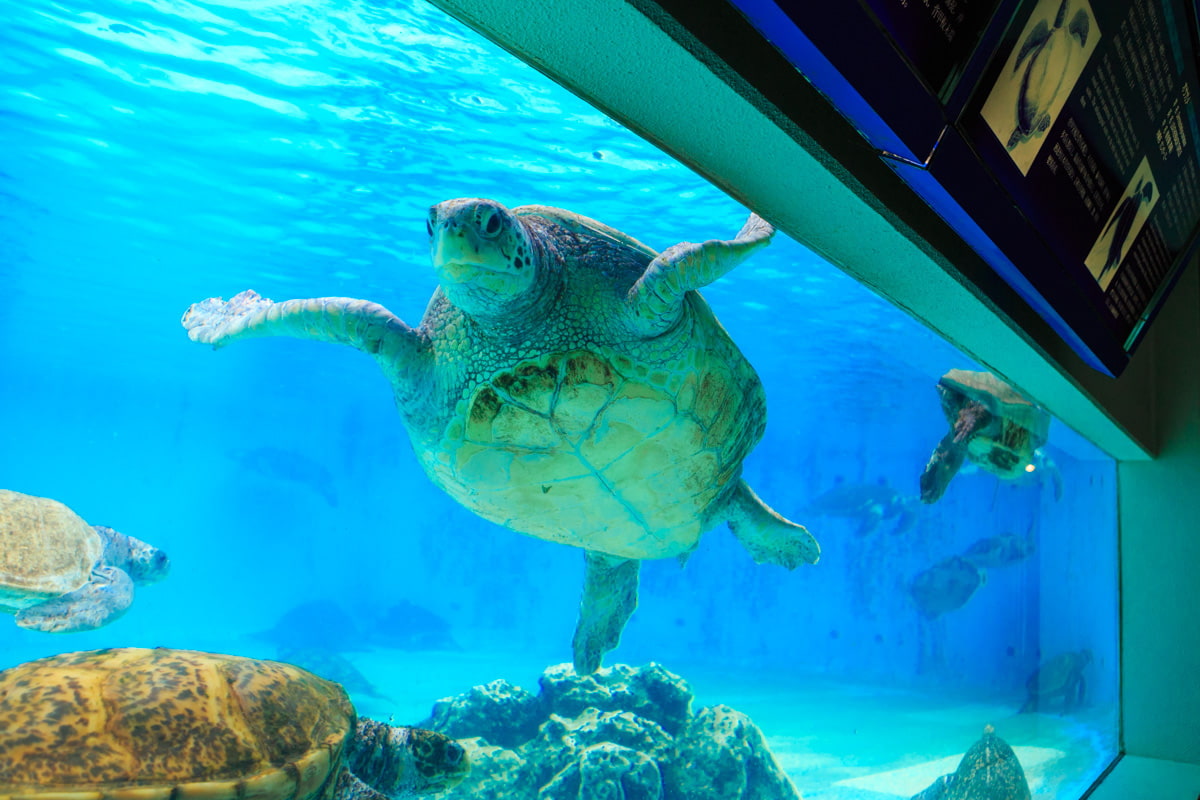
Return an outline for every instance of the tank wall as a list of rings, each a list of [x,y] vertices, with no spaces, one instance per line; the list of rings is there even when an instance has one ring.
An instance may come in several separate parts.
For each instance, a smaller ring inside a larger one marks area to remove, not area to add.
[[[1194,262],[1182,277],[1137,358],[1153,363],[1156,388],[1154,410],[1160,432],[1161,450],[1154,462],[1124,463],[1120,466],[1124,744],[1131,755],[1200,764],[1200,731],[1194,723],[1200,713],[1200,693],[1195,690],[1195,676],[1200,673],[1200,629],[1196,616],[1196,568],[1200,561],[1200,539],[1196,535],[1196,522],[1200,517],[1200,412],[1200,354],[1194,344],[1200,340],[1200,279]]]

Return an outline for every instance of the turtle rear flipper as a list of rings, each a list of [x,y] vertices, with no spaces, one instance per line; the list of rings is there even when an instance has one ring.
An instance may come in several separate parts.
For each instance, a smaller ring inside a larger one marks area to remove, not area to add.
[[[793,569],[803,563],[814,564],[820,559],[820,545],[804,526],[789,521],[767,506],[750,488],[743,480],[739,480],[728,501],[727,522],[732,532],[756,563],[769,563]]]
[[[589,674],[600,667],[604,654],[617,646],[622,630],[637,606],[639,561],[619,558],[592,551],[585,551],[586,567],[583,593],[581,598],[579,618],[573,640],[573,661],[576,672],[581,675]]]
[[[134,591],[133,581],[125,571],[109,566],[94,569],[91,581],[76,590],[19,611],[16,615],[16,624],[23,628],[48,632],[76,632],[96,629],[121,617],[132,603]]]

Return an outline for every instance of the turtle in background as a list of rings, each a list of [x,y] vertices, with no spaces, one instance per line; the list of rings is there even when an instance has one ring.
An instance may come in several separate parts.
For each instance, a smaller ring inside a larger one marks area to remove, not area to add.
[[[1083,705],[1086,693],[1085,669],[1092,663],[1093,655],[1089,648],[1076,651],[1063,653],[1049,660],[1031,674],[1026,684],[1028,698],[1018,713],[1024,713],[1042,710],[1057,702],[1063,714],[1069,713]]]
[[[635,608],[640,560],[687,557],[704,533],[724,521],[755,561],[791,568],[818,561],[820,547],[807,530],[770,509],[741,477],[742,463],[764,434],[766,419],[765,393],[756,373],[697,292],[769,242],[775,228],[753,213],[734,239],[678,243],[660,254],[618,230],[570,211],[543,206],[506,207],[489,199],[462,198],[433,205],[425,222],[439,283],[416,329],[375,302],[333,297],[272,302],[251,291],[192,304],[181,320],[192,340],[220,347],[245,338],[282,335],[349,345],[374,357],[386,374],[417,458],[430,479],[466,509],[513,530],[585,550],[586,570],[578,624],[573,640],[574,666],[585,675],[598,668]]]
[[[953,556],[937,563],[917,575],[909,586],[910,594],[924,616],[932,619],[962,607],[986,581],[986,573],[979,569],[967,559],[957,556]]]
[[[22,664],[0,674],[0,751],[6,755],[0,767],[0,797],[18,796],[26,800],[99,797],[128,798],[202,797],[209,800],[393,800],[435,793],[457,784],[470,769],[464,747],[441,733],[358,718],[342,687],[290,664],[184,650],[127,648],[65,654]]]
[[[998,568],[1014,565],[1026,559],[1036,551],[1036,542],[1034,536],[1036,521],[1031,523],[1025,534],[1005,533],[995,536],[982,538],[973,543],[967,550],[962,553],[962,557],[980,569]]]
[[[347,657],[338,652],[317,647],[282,647],[277,650],[276,656],[279,661],[291,664],[340,685],[349,695],[369,697],[382,700],[392,700],[380,691]]]
[[[1013,69],[1013,73],[1022,72],[1016,102],[1015,127],[1006,144],[1007,150],[1011,151],[1024,142],[1045,134],[1052,122],[1050,114],[1060,93],[1069,91],[1068,82],[1078,74],[1077,60],[1082,57],[1090,32],[1091,23],[1087,11],[1081,8],[1067,19],[1072,0],[1061,0],[1052,25],[1043,19],[1037,23],[1022,42]]]
[[[1031,794],[1024,771],[1015,753],[1009,745],[996,734],[993,726],[986,725],[982,736],[964,755],[954,773],[940,777],[930,786],[910,800],[1030,800]]]
[[[307,600],[291,608],[281,615],[271,627],[251,634],[251,638],[272,644],[279,650],[307,650],[318,649],[333,653],[355,650],[366,650],[365,636],[357,622],[338,602],[328,599]]]
[[[50,633],[90,631],[114,621],[124,614],[134,599],[134,587],[151,584],[167,576],[170,562],[163,550],[104,526],[90,525],[59,501],[0,489],[0,611],[14,614],[17,626]]]
[[[882,481],[876,484],[855,484],[840,482],[815,498],[802,511],[807,516],[825,516],[846,518],[860,522],[855,532],[858,537],[867,536],[878,529],[883,520],[896,519],[892,534],[902,534],[910,531],[917,521],[917,499],[900,493]]]
[[[953,369],[942,376],[937,385],[943,414],[951,427],[932,454],[920,478],[921,501],[932,504],[940,498],[966,459],[1002,479],[1014,480],[1028,472],[1033,465],[1035,451],[1046,443],[1050,421],[1048,412],[990,373]]]

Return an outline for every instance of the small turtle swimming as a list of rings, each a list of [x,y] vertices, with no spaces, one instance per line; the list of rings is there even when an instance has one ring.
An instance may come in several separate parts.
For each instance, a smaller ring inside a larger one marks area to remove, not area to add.
[[[909,587],[910,594],[924,616],[931,619],[962,607],[986,581],[986,574],[969,561],[959,556],[953,556],[937,563],[917,575]]]
[[[920,478],[921,500],[926,503],[937,502],[967,458],[986,471],[1006,480],[1019,479],[1033,464],[1036,450],[1046,443],[1051,416],[1011,386],[989,373],[953,369],[942,376],[937,385],[942,411],[951,428],[935,448]]]
[[[431,480],[467,509],[506,528],[584,549],[587,569],[573,647],[576,670],[590,674],[615,645],[636,604],[639,560],[687,556],[707,531],[724,520],[755,561],[791,568],[818,560],[820,546],[804,527],[783,518],[761,501],[741,477],[742,462],[764,434],[767,407],[760,379],[697,291],[770,242],[775,228],[753,213],[734,239],[677,244],[660,253],[601,222],[545,205],[509,209],[489,199],[463,198],[435,204],[425,221],[439,283],[416,329],[376,303],[345,298],[298,299],[275,303],[247,290],[226,301],[214,297],[189,307],[182,320],[191,339],[219,347],[244,338],[281,335],[347,344],[373,356],[391,382],[397,405],[420,464]]]
[[[1027,699],[1019,713],[1043,710],[1057,702],[1062,713],[1068,713],[1082,706],[1086,695],[1086,682],[1084,672],[1094,659],[1090,648],[1077,651],[1065,652],[1049,660],[1034,672],[1027,681]]]
[[[1013,70],[1021,73],[1015,112],[1015,127],[1006,144],[1006,148],[1011,151],[1024,142],[1045,134],[1051,123],[1050,113],[1059,95],[1069,90],[1068,81],[1076,76],[1090,32],[1090,19],[1086,10],[1079,9],[1067,20],[1071,0],[1061,0],[1051,27],[1046,20],[1040,20],[1029,33],[1021,45]]]
[[[184,650],[127,648],[65,654],[27,663],[0,672],[0,744],[0,797],[132,800],[139,798],[191,797],[212,800],[394,800],[439,792],[460,782],[470,768],[464,747],[441,733],[358,718],[342,687],[290,664]]]
[[[967,550],[962,553],[962,558],[981,569],[1004,567],[1013,565],[1026,559],[1036,551],[1036,543],[1034,537],[1035,524],[1031,524],[1025,534],[1006,533],[995,536],[982,538],[973,543]]]
[[[55,500],[0,489],[0,611],[15,614],[16,624],[23,628],[55,633],[93,630],[120,618],[132,604],[135,586],[148,585],[164,578],[169,570],[169,561],[164,551],[107,527],[90,525],[67,507]]]
[[[902,534],[910,530],[917,521],[917,498],[902,494],[884,483],[872,484],[840,483],[815,498],[802,512],[807,515],[841,517],[859,521],[856,536],[865,536],[874,532],[885,519],[897,519],[891,533]]]
[[[1030,800],[1031,794],[1024,771],[1014,751],[1003,739],[996,735],[993,726],[986,725],[982,736],[964,755],[954,773],[940,777],[930,786],[910,800]]]

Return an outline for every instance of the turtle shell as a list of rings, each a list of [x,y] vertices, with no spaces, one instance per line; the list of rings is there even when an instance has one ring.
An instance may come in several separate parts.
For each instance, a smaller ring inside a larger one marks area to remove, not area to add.
[[[1003,739],[996,735],[993,726],[987,725],[982,737],[969,749],[960,762],[945,796],[946,800],[991,800],[998,797],[1007,800],[1029,800],[1031,795],[1024,771],[1014,751]]]
[[[182,650],[127,648],[67,654],[22,664],[0,673],[0,800],[35,800],[44,795],[55,800],[166,800],[179,797],[200,797],[211,800],[315,800],[340,765],[343,747],[354,726],[355,713],[342,687],[288,664]]]
[[[103,541],[95,530],[65,505],[55,500],[27,495],[7,490],[0,490],[0,611],[11,613],[78,589],[87,582],[93,569],[103,555]]]
[[[967,444],[967,457],[982,468],[1001,477],[1010,479],[1020,476],[1033,458],[1034,451],[1046,443],[1050,424],[1050,415],[1011,386],[987,372],[977,372],[954,369],[943,375],[938,384],[944,416],[953,427],[959,412],[968,401],[982,404],[994,417],[992,423],[972,437]]]
[[[418,453],[429,476],[459,502],[486,518],[540,538],[634,559],[670,557],[689,551],[713,522],[709,515],[740,475],[741,462],[762,436],[765,426],[765,397],[756,375],[699,297],[690,298],[697,321],[691,336],[695,343],[672,358],[647,360],[601,348],[552,353],[523,360],[481,382],[460,402],[437,447]]]

